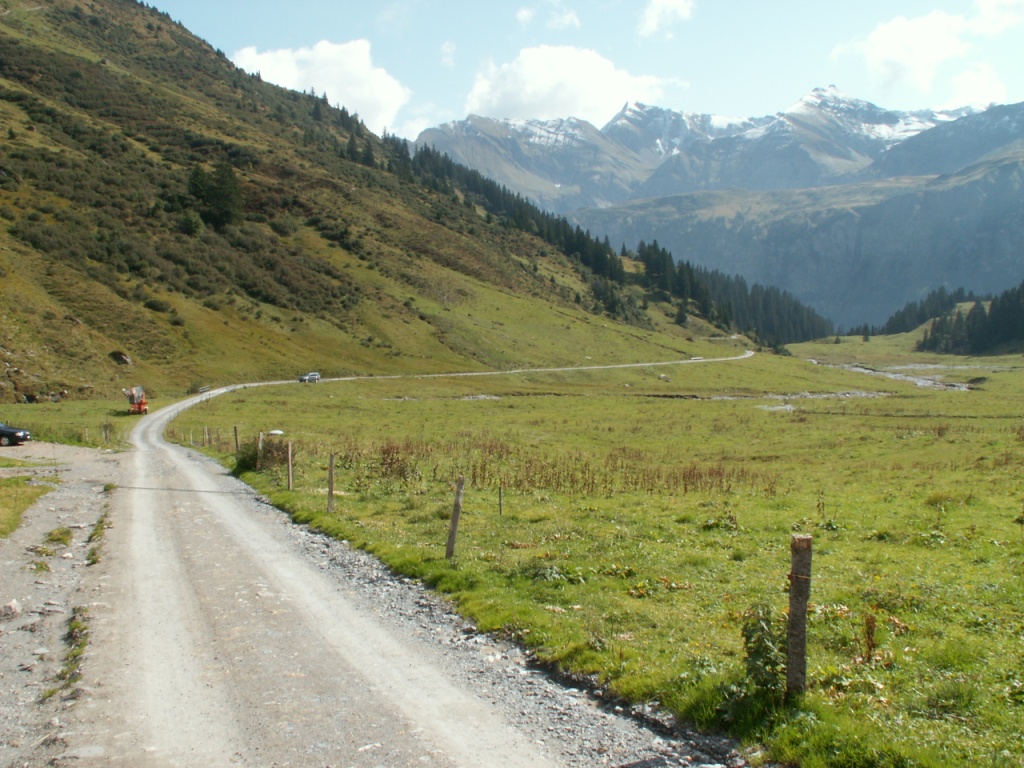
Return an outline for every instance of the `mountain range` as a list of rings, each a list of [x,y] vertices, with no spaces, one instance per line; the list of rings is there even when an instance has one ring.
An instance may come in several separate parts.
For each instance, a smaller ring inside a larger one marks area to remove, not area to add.
[[[282,381],[316,370],[326,378],[356,373],[432,373],[685,358],[744,343],[712,325],[716,299],[696,275],[689,275],[686,294],[651,295],[608,244],[587,236],[577,225],[539,210],[494,182],[430,149],[411,154],[405,140],[374,135],[354,114],[319,95],[286,90],[249,74],[167,15],[136,0],[8,0],[0,4],[0,301],[0,404],[58,397],[123,399],[123,389],[143,384],[153,405],[164,395],[240,381]],[[787,307],[771,306],[777,332],[757,320],[762,337],[783,342],[827,334],[830,324],[790,299]],[[731,316],[767,317],[749,300]]]
[[[632,248],[655,239],[679,258],[786,290],[841,325],[883,322],[891,312],[939,287],[966,287],[980,293],[997,292],[1019,282],[1024,273],[1024,255],[1020,251],[1022,195],[1018,187],[1024,155],[1024,104],[948,110],[893,111],[845,95],[833,86],[815,89],[777,115],[740,119],[628,104],[600,130],[581,120],[499,120],[475,116],[422,132],[415,143],[433,146],[548,209],[567,215],[595,234]]]
[[[630,102],[599,131],[588,122],[572,118],[555,120],[513,120],[474,116],[423,131],[414,143],[442,150],[456,160],[517,189],[546,209],[563,214],[590,207],[605,207],[630,200],[715,189],[788,189],[844,183],[873,176],[872,165],[905,140],[980,111],[969,107],[945,111],[895,112],[846,96],[833,86],[813,90],[783,112],[764,117],[740,118],[682,112]]]

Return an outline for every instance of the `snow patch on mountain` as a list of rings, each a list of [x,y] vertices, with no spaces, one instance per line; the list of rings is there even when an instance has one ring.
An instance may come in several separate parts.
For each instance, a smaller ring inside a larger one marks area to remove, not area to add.
[[[781,112],[757,117],[742,117],[677,111],[630,101],[601,129],[581,119],[499,119],[474,116],[423,132],[416,144],[430,144],[525,195],[543,207],[560,212],[615,204],[631,199],[727,188],[760,190],[801,188],[845,183],[892,174],[903,175],[920,166],[907,160],[879,165],[892,151],[940,126],[950,125],[982,111],[971,107],[949,110],[895,111],[847,95],[834,86],[813,89]],[[907,159],[911,155],[901,149],[896,155]]]
[[[573,118],[547,120],[513,119],[503,121],[510,131],[518,136],[527,143],[546,147],[565,146],[576,146],[586,142],[587,129],[593,130],[589,123]]]

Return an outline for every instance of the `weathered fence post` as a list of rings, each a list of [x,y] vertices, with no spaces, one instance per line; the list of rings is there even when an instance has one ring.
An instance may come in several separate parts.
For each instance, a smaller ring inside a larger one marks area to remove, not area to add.
[[[261,468],[264,442],[264,434],[262,431],[258,433],[256,461],[256,469],[258,472]]]
[[[334,476],[335,454],[331,453],[329,458],[328,475],[328,496],[327,509],[328,513],[333,513],[334,509]]]
[[[288,469],[287,474],[287,491],[293,491],[293,462],[292,443],[290,440],[287,444],[287,465]]]
[[[239,441],[238,428],[236,424],[234,427],[234,436],[235,452],[236,454],[240,451]]]
[[[456,494],[453,509],[446,551],[446,559],[451,559],[454,555],[456,543],[458,523],[461,515],[462,501],[464,485],[464,476],[459,476],[456,489]]]
[[[811,585],[812,535],[793,535],[791,542],[791,563],[787,644],[786,693],[787,700],[804,693],[806,685],[806,674],[807,664],[806,653],[807,637],[806,633],[807,611]]]

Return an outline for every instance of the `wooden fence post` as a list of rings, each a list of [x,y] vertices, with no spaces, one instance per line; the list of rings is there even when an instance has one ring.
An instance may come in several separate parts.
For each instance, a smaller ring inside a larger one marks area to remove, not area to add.
[[[258,433],[257,447],[256,464],[256,469],[258,472],[261,468],[264,440],[264,434],[262,431]]]
[[[793,535],[791,542],[791,564],[789,600],[787,668],[786,666],[786,691],[785,695],[787,700],[804,693],[806,686],[806,674],[807,664],[806,653],[807,637],[806,633],[807,609],[811,587],[812,535]]]
[[[459,520],[461,515],[463,491],[464,487],[464,476],[459,476],[457,484],[456,493],[453,509],[446,551],[446,559],[451,559],[454,555],[457,536],[457,531]]]
[[[290,440],[287,444],[287,464],[288,468],[287,477],[287,491],[293,491],[293,478],[292,443]]]
[[[329,458],[328,475],[328,496],[327,509],[328,513],[333,513],[334,509],[334,476],[335,454],[331,453]]]
[[[234,434],[235,454],[239,453],[240,448],[239,443],[238,428],[236,424],[234,427]]]

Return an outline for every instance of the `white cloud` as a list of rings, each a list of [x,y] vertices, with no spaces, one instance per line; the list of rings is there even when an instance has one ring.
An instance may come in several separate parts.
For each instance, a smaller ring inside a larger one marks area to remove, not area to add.
[[[422,131],[439,125],[454,119],[451,114],[435,104],[428,103],[420,105],[411,105],[402,111],[399,121],[393,128],[389,126],[389,131],[393,134],[411,141],[415,140]]]
[[[445,41],[441,47],[441,62],[444,67],[448,69],[454,68],[455,64],[455,58],[456,46],[454,42],[450,41]]]
[[[561,30],[581,27],[581,21],[576,12],[563,6],[561,0],[547,0],[548,10],[545,25],[550,30]],[[516,19],[520,26],[525,28],[531,25],[537,16],[537,9],[525,6],[519,8],[516,13]]]
[[[1024,21],[1024,0],[975,0],[976,15],[970,19],[970,28],[979,35],[997,36]]]
[[[556,30],[571,28],[579,28],[581,24],[579,17],[574,11],[566,9],[556,9],[551,15],[546,25],[550,28]]]
[[[340,44],[322,40],[311,47],[260,52],[252,46],[241,49],[232,56],[232,61],[238,66],[250,72],[259,72],[263,79],[286,88],[301,91],[315,90],[318,94],[326,94],[329,103],[344,106],[351,112],[355,112],[372,131],[379,134],[394,123],[396,113],[410,100],[411,92],[384,69],[373,66],[369,41],[362,39]]]
[[[625,102],[633,100],[657,103],[669,85],[679,85],[677,81],[650,76],[635,76],[618,68],[610,61],[592,50],[565,46],[540,46],[521,50],[514,61],[499,66],[491,63],[478,73],[466,103],[466,112],[501,118],[530,118],[547,119],[573,116],[601,127]]]
[[[853,50],[858,50],[863,56],[869,72],[888,86],[908,84],[925,93],[930,92],[938,67],[948,60],[966,55],[970,46],[963,38],[967,23],[963,17],[936,11],[927,15],[910,19],[902,16],[878,25],[864,41],[853,46]]]
[[[869,73],[887,87],[909,86],[925,94],[930,93],[942,66],[956,59],[975,57],[951,86],[959,94],[972,82],[984,93],[1005,93],[997,73],[980,59],[984,54],[984,38],[998,37],[1024,22],[1024,0],[975,0],[971,15],[950,14],[944,11],[934,11],[926,15],[910,18],[900,16],[878,24],[866,38],[837,46],[832,53],[833,59],[850,53],[862,57]],[[963,103],[975,103],[975,98]]]
[[[973,65],[952,80],[952,95],[946,104],[941,105],[945,108],[954,108],[966,106],[986,107],[993,103],[1003,104],[1007,102],[1007,89],[997,73],[991,65],[981,62]]]
[[[688,20],[691,16],[695,5],[695,0],[650,0],[642,13],[638,27],[638,32],[641,36],[646,37],[653,35],[675,22]]]

